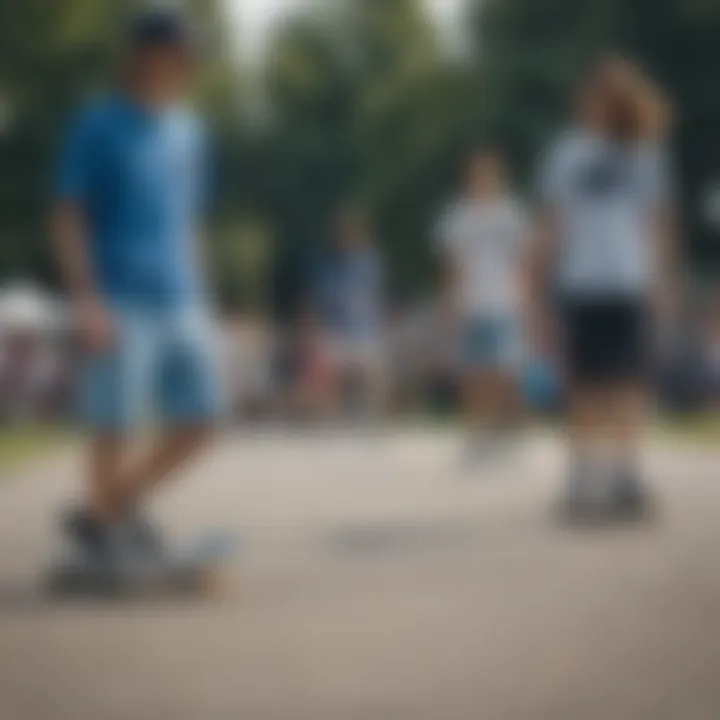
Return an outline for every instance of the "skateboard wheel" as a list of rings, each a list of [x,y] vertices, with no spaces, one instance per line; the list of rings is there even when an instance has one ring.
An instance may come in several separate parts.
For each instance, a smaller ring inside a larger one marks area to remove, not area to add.
[[[227,592],[229,585],[229,580],[227,574],[223,568],[211,568],[201,572],[198,578],[198,590],[204,596],[213,599],[221,597]]]

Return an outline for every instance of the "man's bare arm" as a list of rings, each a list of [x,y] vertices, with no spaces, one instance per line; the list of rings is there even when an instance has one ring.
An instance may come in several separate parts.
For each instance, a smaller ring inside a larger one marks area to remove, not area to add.
[[[677,213],[673,207],[667,207],[654,212],[652,219],[652,231],[657,243],[657,259],[655,283],[655,308],[662,319],[671,320],[680,309],[677,305],[681,293],[679,270],[681,266],[679,254]]]
[[[52,220],[52,233],[55,253],[66,289],[73,301],[83,302],[96,299],[96,290],[88,256],[87,246],[85,217],[82,208],[75,203],[67,202],[60,202],[54,210]]]
[[[87,231],[84,211],[78,204],[62,201],[54,208],[52,219],[52,234],[55,253],[64,283],[77,312],[78,328],[83,342],[88,350],[96,352],[106,349],[112,340],[112,325],[109,314],[99,299],[87,247]]]
[[[461,283],[461,269],[455,257],[447,255],[443,260],[442,297],[442,314],[448,324],[453,327],[457,325],[460,311],[461,301],[460,295]]]
[[[557,225],[554,210],[545,206],[538,214],[535,220],[528,248],[524,258],[522,309],[528,335],[533,339],[534,344],[544,351],[548,351],[554,343],[554,334],[550,308],[548,307],[550,278],[556,250],[557,236]]]

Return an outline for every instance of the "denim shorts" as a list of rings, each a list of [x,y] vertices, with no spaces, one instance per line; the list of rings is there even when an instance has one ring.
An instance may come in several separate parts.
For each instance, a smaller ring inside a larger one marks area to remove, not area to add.
[[[466,324],[463,332],[461,352],[462,363],[465,367],[471,369],[516,369],[521,361],[521,349],[520,334],[517,321],[513,318],[501,316],[479,316],[469,320]]]
[[[201,426],[214,423],[220,415],[221,408],[215,332],[209,313],[199,308],[164,311],[116,308],[113,313],[115,339],[110,351],[86,358],[81,384],[81,417],[91,430],[100,432],[123,433],[134,430],[148,422],[158,422],[167,426]]]

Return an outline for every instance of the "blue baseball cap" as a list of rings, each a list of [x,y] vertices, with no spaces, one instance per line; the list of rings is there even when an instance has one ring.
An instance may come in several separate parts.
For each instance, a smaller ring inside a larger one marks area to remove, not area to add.
[[[131,50],[139,50],[160,47],[172,47],[195,54],[199,48],[198,39],[186,14],[178,9],[169,7],[163,7],[144,11],[135,16],[131,21],[128,32],[128,43]]]

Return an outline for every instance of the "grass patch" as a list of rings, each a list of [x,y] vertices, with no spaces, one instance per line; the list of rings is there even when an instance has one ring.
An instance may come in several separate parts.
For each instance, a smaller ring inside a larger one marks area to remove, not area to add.
[[[68,443],[72,436],[69,431],[56,428],[31,427],[33,428],[0,428],[0,480],[2,474],[8,471],[16,470],[26,464],[37,460]]]
[[[694,417],[677,418],[666,419],[658,423],[657,430],[660,435],[670,439],[706,443],[717,442],[720,438],[720,416],[714,415],[701,415]]]
[[[657,417],[652,421],[649,437],[658,440],[665,440],[683,443],[697,443],[707,445],[720,442],[720,414],[699,414],[694,415],[670,417],[666,416]],[[459,415],[431,416],[416,415],[406,422],[411,427],[435,430],[442,434],[461,431],[464,426]],[[529,419],[525,428],[558,433],[566,426],[560,417],[538,417]]]

